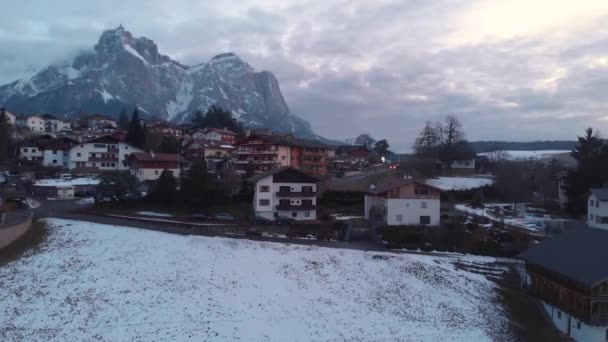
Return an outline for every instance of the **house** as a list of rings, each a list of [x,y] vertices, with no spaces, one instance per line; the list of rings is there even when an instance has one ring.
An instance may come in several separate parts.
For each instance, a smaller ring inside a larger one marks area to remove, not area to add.
[[[45,130],[45,132],[52,133],[56,133],[62,131],[62,130],[66,130],[71,128],[71,124],[68,122],[61,120],[54,116],[49,114],[45,114],[40,117],[44,120]]]
[[[589,193],[588,199],[587,214],[587,224],[591,227],[603,229],[608,229],[608,188],[599,188],[595,189],[591,189]]]
[[[165,122],[155,122],[148,125],[149,130],[156,132],[161,135],[164,136],[182,137],[182,129]]]
[[[249,167],[253,167],[256,173],[265,172],[277,167],[286,166],[290,166],[301,169],[306,172],[316,175],[324,175],[327,171],[327,155],[330,148],[326,145],[314,140],[296,138],[288,134],[274,134],[253,134],[246,137],[237,143],[237,148],[233,153],[237,169],[243,172]]]
[[[76,192],[86,192],[91,191],[100,183],[99,179],[93,178],[75,178],[71,179],[43,179],[36,181],[33,185],[35,195],[60,199],[73,199]]]
[[[186,160],[192,162],[196,160],[203,160],[206,162],[208,170],[213,170],[217,168],[218,164],[230,159],[231,153],[235,148],[234,146],[218,140],[196,139],[183,140],[183,154]]]
[[[298,221],[316,220],[317,191],[320,180],[316,177],[307,173],[292,167],[287,166],[273,169],[259,174],[252,177],[248,180],[255,185],[253,204],[254,210],[256,216],[263,217],[270,220],[274,220],[279,217],[289,217]]]
[[[96,131],[100,131],[104,129],[112,128],[116,129],[117,125],[116,121],[109,117],[104,115],[99,114],[95,114],[87,118],[87,127],[92,130]],[[109,132],[112,133],[114,132]]]
[[[61,137],[41,144],[43,158],[42,163],[43,166],[69,167],[69,153],[70,149],[78,143],[78,141],[65,137]]]
[[[16,115],[10,112],[5,110],[4,113],[5,113],[9,123],[10,124],[14,126],[16,125],[16,121],[17,121]]]
[[[199,139],[203,139],[220,141],[224,142],[228,144],[234,144],[236,141],[236,133],[229,130],[225,128],[224,129],[210,128],[204,128],[196,130],[192,134],[192,138]]]
[[[141,181],[149,181],[158,179],[164,170],[168,170],[172,173],[174,177],[180,177],[180,159],[178,154],[156,153],[152,152],[148,153],[142,152],[135,152],[128,156],[128,162],[131,174],[137,177]]]
[[[333,158],[333,168],[337,170],[357,170],[363,167],[369,166],[369,160],[372,152],[367,147],[360,145],[341,145],[336,148],[335,153],[335,158]]]
[[[38,115],[34,115],[29,117],[25,120],[25,122],[27,129],[33,132],[41,132],[39,133],[45,132],[45,120],[42,116]]]
[[[391,179],[376,186],[372,185],[364,198],[364,215],[365,219],[376,221],[386,225],[396,226],[403,225],[421,225],[438,226],[440,223],[440,189],[422,182],[415,181],[410,177],[405,177]]]
[[[450,163],[450,167],[451,171],[455,172],[460,173],[474,174],[476,169],[476,159],[477,158],[473,157],[469,159],[454,160]]]
[[[103,136],[91,140],[74,145],[69,152],[68,167],[71,169],[78,167],[88,167],[97,168],[101,171],[125,171],[129,169],[127,158],[132,152],[143,152],[140,148],[124,142],[112,136]]]
[[[531,295],[539,299],[548,316],[560,331],[576,341],[608,341],[608,268],[605,263],[608,258],[608,230],[589,228],[582,228],[566,231],[533,246],[519,256],[525,263],[525,267],[521,267],[520,272],[522,284]]]

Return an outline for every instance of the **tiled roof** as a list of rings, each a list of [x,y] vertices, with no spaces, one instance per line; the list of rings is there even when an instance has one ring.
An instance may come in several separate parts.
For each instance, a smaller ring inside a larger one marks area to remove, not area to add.
[[[303,171],[290,166],[282,166],[284,167],[275,168],[265,172],[261,173],[258,174],[249,178],[248,181],[252,183],[255,183],[262,179],[272,175],[274,175],[284,171],[291,170],[302,174],[312,178],[317,181],[321,181],[318,177],[314,176]]]

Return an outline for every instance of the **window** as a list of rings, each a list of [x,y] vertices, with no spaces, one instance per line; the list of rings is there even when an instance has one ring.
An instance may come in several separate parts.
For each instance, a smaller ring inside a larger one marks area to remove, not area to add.
[[[54,164],[57,164],[57,160],[52,160],[53,165]]]
[[[270,205],[270,200],[268,199],[260,199],[259,201],[259,205],[262,206],[266,206]]]
[[[600,202],[598,201],[596,201],[596,208],[600,208],[599,207]]]
[[[403,220],[403,215],[396,215],[396,221],[398,222],[402,222]]]
[[[270,191],[270,187],[268,186],[260,186],[260,192],[268,192]]]
[[[24,147],[23,152],[27,153],[29,151],[27,150],[29,149],[25,148]]]
[[[107,146],[103,144],[94,144],[95,145],[92,147],[96,148],[104,148]]]
[[[465,167],[466,166],[469,166],[469,162],[467,161],[468,162],[464,162]]]
[[[599,216],[595,216],[595,222],[597,223],[601,223],[601,217]]]
[[[281,158],[282,160],[286,160],[286,156],[282,156]]]
[[[32,148],[32,150],[31,151],[35,153],[37,150],[36,148]]]
[[[561,311],[558,310],[557,312],[557,316],[560,320],[561,318]]]
[[[415,187],[414,191],[415,195],[428,195],[429,193],[429,192],[428,188],[422,187]]]
[[[55,155],[58,153],[56,152],[58,151],[54,150],[51,152]]]
[[[159,173],[159,171],[157,170],[155,170],[155,175],[158,175]]]
[[[295,217],[293,218],[297,217],[297,212],[292,212],[292,217]]]
[[[125,146],[125,150],[128,150],[129,146]]]
[[[101,163],[102,168],[103,167],[106,167],[106,163]]]
[[[420,216],[419,219],[420,224],[423,225],[429,225],[431,222],[430,216]]]
[[[302,192],[304,192],[308,193],[313,192],[313,187],[311,186],[303,186],[302,188]]]
[[[579,320],[577,323],[577,329],[580,330],[581,328],[581,323]]]
[[[590,201],[590,206],[593,207],[594,205],[594,201],[592,198]]]
[[[592,221],[594,220],[594,215],[592,214],[589,215],[589,220]]]
[[[311,216],[310,213],[311,212],[305,212],[305,217],[307,217],[307,218]]]
[[[427,207],[427,202],[421,202],[421,209],[426,209]]]

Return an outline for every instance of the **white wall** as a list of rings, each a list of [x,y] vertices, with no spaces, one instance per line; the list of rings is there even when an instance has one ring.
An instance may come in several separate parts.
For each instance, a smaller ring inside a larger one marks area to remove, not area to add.
[[[606,341],[608,326],[591,326],[587,325],[583,322],[580,322],[576,317],[571,316],[567,313],[560,310],[560,309],[549,304],[544,301],[541,301],[545,310],[555,326],[557,328],[563,333],[567,335],[568,333],[568,324],[570,324],[570,335],[576,342],[587,342]],[[580,330],[578,326],[579,321],[580,323]]]
[[[153,169],[145,168],[147,169],[139,168],[140,169],[133,168],[131,170],[131,174],[137,177],[139,181],[153,180],[157,180],[165,169]],[[172,172],[174,177],[179,177],[180,173],[180,169],[179,168],[175,169],[167,169]]]
[[[9,123],[14,126],[16,125],[16,116],[13,114],[7,111],[8,112],[5,112],[7,116]]]
[[[590,226],[595,228],[608,229],[608,223],[603,224],[598,222],[598,217],[608,217],[608,202],[598,201],[597,197],[592,193],[587,200],[587,224]],[[591,205],[591,201],[593,201],[593,206]]]
[[[20,147],[19,151],[19,155],[20,159],[31,160],[36,160],[36,158],[44,157],[43,156],[43,151],[38,149],[39,148],[35,147],[28,146],[26,147]]]
[[[316,196],[312,197],[304,198],[295,197],[291,198],[280,198],[276,196],[276,192],[278,192],[281,186],[289,186],[292,192],[301,192],[303,186],[312,186],[313,191],[317,192],[317,184],[313,183],[273,183],[271,175],[258,181],[255,185],[254,203],[253,204],[256,216],[260,216],[269,219],[274,220],[274,213],[277,212],[279,216],[291,217],[296,220],[315,220],[317,216],[316,214],[316,210],[305,211],[301,210],[291,211],[280,211],[276,210],[276,205],[278,205],[280,199],[289,199],[291,205],[300,205],[302,200],[302,199],[311,200],[313,205],[317,205],[317,200]],[[266,206],[260,206],[259,201],[261,199],[267,199],[271,202]],[[261,192],[259,188],[263,186],[270,186],[270,192]],[[293,212],[296,212],[296,217],[292,216]]]
[[[43,150],[43,166],[53,166],[68,167],[69,151],[57,150]]]
[[[371,208],[375,206],[386,207],[386,199],[382,197],[376,196],[365,195],[364,200],[364,218],[366,219],[370,219],[370,212]]]
[[[142,150],[138,148],[122,142],[116,144],[94,143],[86,143],[75,145],[69,152],[69,157],[68,164],[70,169],[77,167],[79,164],[84,162],[86,167],[96,167],[102,170],[128,170],[129,168],[126,164],[126,160],[127,156],[134,152],[142,152]],[[115,153],[118,158],[114,167],[108,166],[102,167],[102,162],[89,162],[89,157],[90,153]],[[108,152],[108,145],[118,147],[118,152]],[[95,145],[99,145],[101,147],[96,147]]]
[[[438,226],[440,222],[440,199],[387,199],[387,225],[416,225],[420,224],[420,216],[430,216],[430,226]],[[402,220],[398,221],[398,215],[401,215]],[[426,208],[423,208],[423,203],[426,203]]]
[[[470,159],[472,160],[456,160],[451,163],[451,168],[460,169],[475,169],[475,159]]]
[[[26,123],[27,127],[30,131],[40,132],[44,132],[45,130],[45,123],[44,119],[38,116],[31,116],[26,119]]]

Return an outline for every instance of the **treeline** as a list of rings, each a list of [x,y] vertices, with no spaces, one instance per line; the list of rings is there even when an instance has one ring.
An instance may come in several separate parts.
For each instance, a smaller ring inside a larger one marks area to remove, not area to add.
[[[575,147],[577,143],[576,141],[559,140],[549,140],[545,141],[518,142],[508,141],[475,141],[470,143],[477,154],[478,153],[491,152],[497,150],[528,151],[541,150],[571,150]]]

